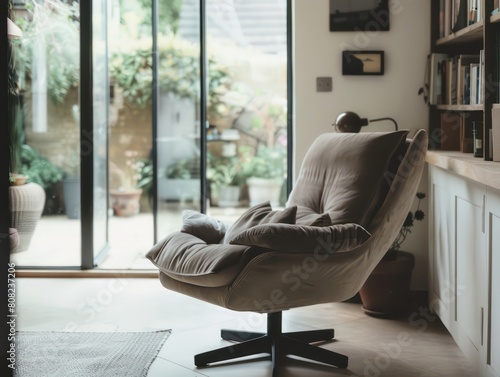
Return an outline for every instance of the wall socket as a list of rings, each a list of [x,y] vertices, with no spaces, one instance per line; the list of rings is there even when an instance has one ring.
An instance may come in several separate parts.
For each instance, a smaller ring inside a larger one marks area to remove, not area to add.
[[[331,92],[332,90],[332,78],[330,77],[317,77],[316,80],[316,91],[319,92]]]

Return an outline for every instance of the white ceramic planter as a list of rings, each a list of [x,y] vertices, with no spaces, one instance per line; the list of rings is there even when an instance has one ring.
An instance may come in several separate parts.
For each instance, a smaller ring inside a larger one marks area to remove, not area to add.
[[[279,206],[279,202],[281,190],[283,183],[283,179],[271,178],[273,179],[251,177],[247,181],[249,191],[250,207],[270,200],[272,206],[275,207]]]

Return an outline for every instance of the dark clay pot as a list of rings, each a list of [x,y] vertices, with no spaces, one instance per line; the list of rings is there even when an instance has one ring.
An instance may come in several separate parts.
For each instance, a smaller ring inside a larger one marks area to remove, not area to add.
[[[402,251],[398,251],[395,259],[383,259],[377,266],[359,291],[364,310],[367,314],[375,316],[391,316],[402,312],[407,307],[410,288],[411,276],[415,261],[414,255],[410,253]]]

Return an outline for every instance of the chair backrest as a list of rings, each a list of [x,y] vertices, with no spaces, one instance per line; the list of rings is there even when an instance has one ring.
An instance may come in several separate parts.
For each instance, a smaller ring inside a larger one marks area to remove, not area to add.
[[[402,159],[405,151],[405,142],[408,131],[398,131],[396,132],[381,132],[354,134],[342,133],[330,133],[319,136],[309,149],[304,159],[298,178],[290,195],[288,206],[295,205],[299,207],[297,217],[300,225],[302,213],[329,214],[332,224],[354,223],[367,226],[380,206],[387,193],[398,164]]]

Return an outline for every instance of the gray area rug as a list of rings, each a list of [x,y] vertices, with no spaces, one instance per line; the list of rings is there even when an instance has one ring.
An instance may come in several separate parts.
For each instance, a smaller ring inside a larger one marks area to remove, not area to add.
[[[17,364],[14,376],[21,377],[115,377],[139,377],[146,376],[150,366],[156,357],[161,347],[170,334],[171,330],[152,332],[17,332]]]

